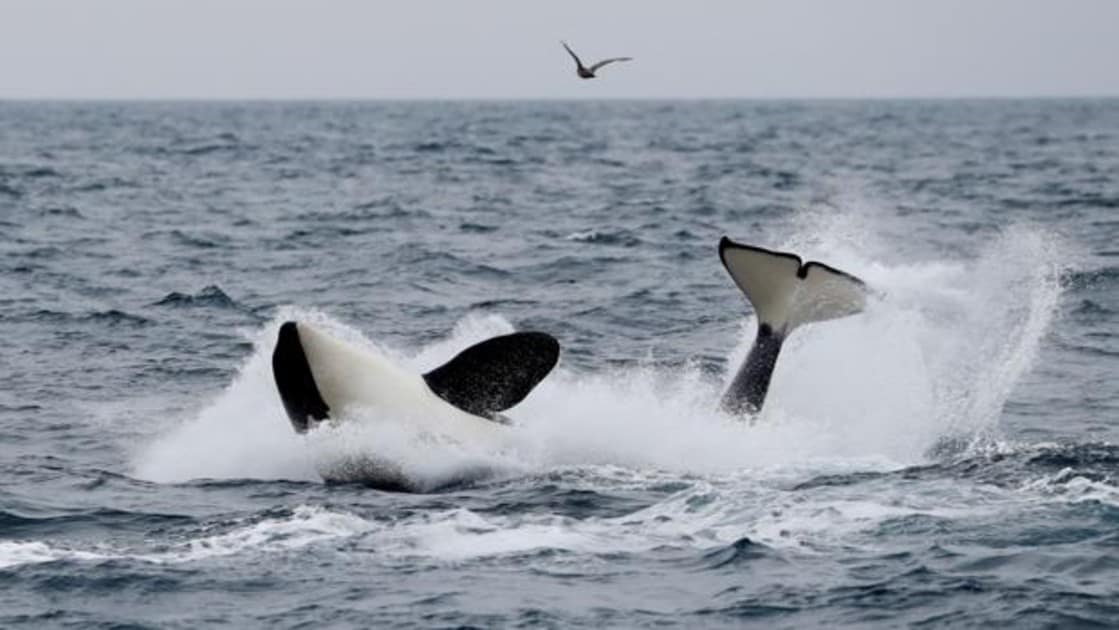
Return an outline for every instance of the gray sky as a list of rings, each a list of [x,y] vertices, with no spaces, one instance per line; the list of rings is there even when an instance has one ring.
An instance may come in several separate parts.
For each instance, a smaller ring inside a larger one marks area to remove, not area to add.
[[[580,98],[1082,96],[1119,96],[1119,0],[551,0],[441,0],[0,0],[0,98]],[[632,55],[636,61],[607,67],[596,80],[580,81],[558,41],[564,37],[587,62],[605,56]]]

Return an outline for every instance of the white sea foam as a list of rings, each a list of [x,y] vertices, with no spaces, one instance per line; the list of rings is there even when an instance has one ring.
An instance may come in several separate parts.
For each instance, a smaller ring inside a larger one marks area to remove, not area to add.
[[[721,548],[745,537],[770,547],[805,553],[853,544],[860,538],[873,541],[875,529],[884,521],[916,516],[948,519],[989,518],[1007,509],[1010,493],[985,495],[990,504],[974,505],[974,489],[956,487],[946,481],[938,500],[894,486],[872,496],[858,497],[840,490],[821,490],[808,502],[803,495],[757,484],[755,477],[723,477],[714,483],[701,480],[653,505],[624,515],[575,518],[548,513],[483,514],[460,508],[415,513],[370,533],[364,544],[373,545],[381,556],[400,559],[433,558],[443,561],[460,561],[472,558],[523,554],[546,549],[576,552],[583,563],[589,554],[640,553],[656,549],[705,550]]]
[[[268,518],[241,525],[223,526],[223,533],[199,536],[156,550],[119,548],[101,544],[92,549],[76,549],[40,541],[0,541],[0,568],[64,560],[93,562],[118,559],[135,560],[157,564],[185,563],[246,553],[274,553],[297,549],[326,540],[360,535],[374,528],[374,523],[349,513],[312,506],[297,506],[290,515]]]
[[[111,557],[97,553],[60,547],[39,541],[0,541],[0,569],[29,564],[34,564],[64,560],[102,560]]]
[[[188,562],[249,552],[277,552],[301,548],[321,541],[358,535],[374,527],[372,523],[350,513],[330,510],[314,506],[297,506],[289,516],[269,518],[229,529],[225,532],[189,540],[157,553],[144,553],[132,554],[127,557],[155,563],[171,563]]]
[[[1099,479],[1086,477],[1071,468],[1065,468],[1053,474],[1030,480],[1022,484],[1021,490],[1026,496],[1037,497],[1039,501],[1066,503],[1100,503],[1119,507],[1119,483],[1112,479]]]

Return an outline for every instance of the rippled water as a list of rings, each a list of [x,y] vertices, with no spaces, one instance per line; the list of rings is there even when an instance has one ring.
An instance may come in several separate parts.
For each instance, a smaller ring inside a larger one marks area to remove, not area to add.
[[[5,627],[604,626],[1064,626],[1119,625],[1119,334],[1119,101],[172,104],[0,103],[0,560],[0,625]],[[514,410],[513,446],[496,453],[452,445],[417,445],[410,435],[353,429],[294,435],[275,392],[268,362],[278,325],[291,317],[310,319],[354,344],[376,346],[421,371],[432,368],[472,342],[515,329],[549,330],[564,346],[558,370]],[[865,314],[800,330],[786,345],[765,411],[753,425],[718,414],[716,400],[754,335],[750,310],[718,262],[715,245],[723,234],[740,241],[797,251],[862,276],[876,292]],[[316,467],[346,449],[391,450],[424,493],[406,495],[321,483]]]

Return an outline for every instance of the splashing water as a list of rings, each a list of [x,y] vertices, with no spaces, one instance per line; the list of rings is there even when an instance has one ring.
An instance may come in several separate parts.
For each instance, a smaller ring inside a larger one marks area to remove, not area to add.
[[[1006,230],[971,260],[939,260],[890,264],[841,228],[793,238],[784,246],[859,274],[876,293],[863,315],[803,328],[791,337],[776,370],[767,405],[753,424],[716,411],[723,385],[695,366],[674,369],[633,367],[578,374],[561,366],[509,415],[516,421],[511,448],[489,453],[466,445],[422,441],[399,425],[353,423],[304,437],[293,434],[271,380],[270,359],[279,324],[288,319],[308,320],[344,340],[393,357],[422,373],[474,342],[513,330],[503,317],[467,315],[447,339],[410,352],[378,346],[353,329],[319,312],[290,307],[253,336],[254,350],[229,387],[209,407],[138,452],[134,460],[135,476],[164,483],[199,478],[317,479],[317,471],[362,452],[390,457],[419,488],[429,488],[482,471],[521,474],[574,465],[613,465],[700,474],[733,474],[748,470],[812,466],[863,466],[893,468],[921,462],[939,439],[992,433],[1016,381],[1030,367],[1059,300],[1058,248],[1051,237],[1036,229],[1018,227]],[[753,322],[745,321],[739,341],[728,357],[729,375],[741,363],[753,338]]]

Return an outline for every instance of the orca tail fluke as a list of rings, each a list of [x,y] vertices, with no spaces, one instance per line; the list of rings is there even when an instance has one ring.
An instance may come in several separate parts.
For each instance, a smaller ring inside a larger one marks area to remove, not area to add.
[[[758,320],[757,336],[747,358],[724,395],[720,406],[729,413],[755,413],[761,409],[783,342],[792,331],[802,324],[830,320],[859,313],[865,308],[867,291],[865,283],[855,276],[825,264],[813,261],[805,262],[795,254],[737,243],[724,236],[719,243],[719,254],[725,268],[753,306]]]

